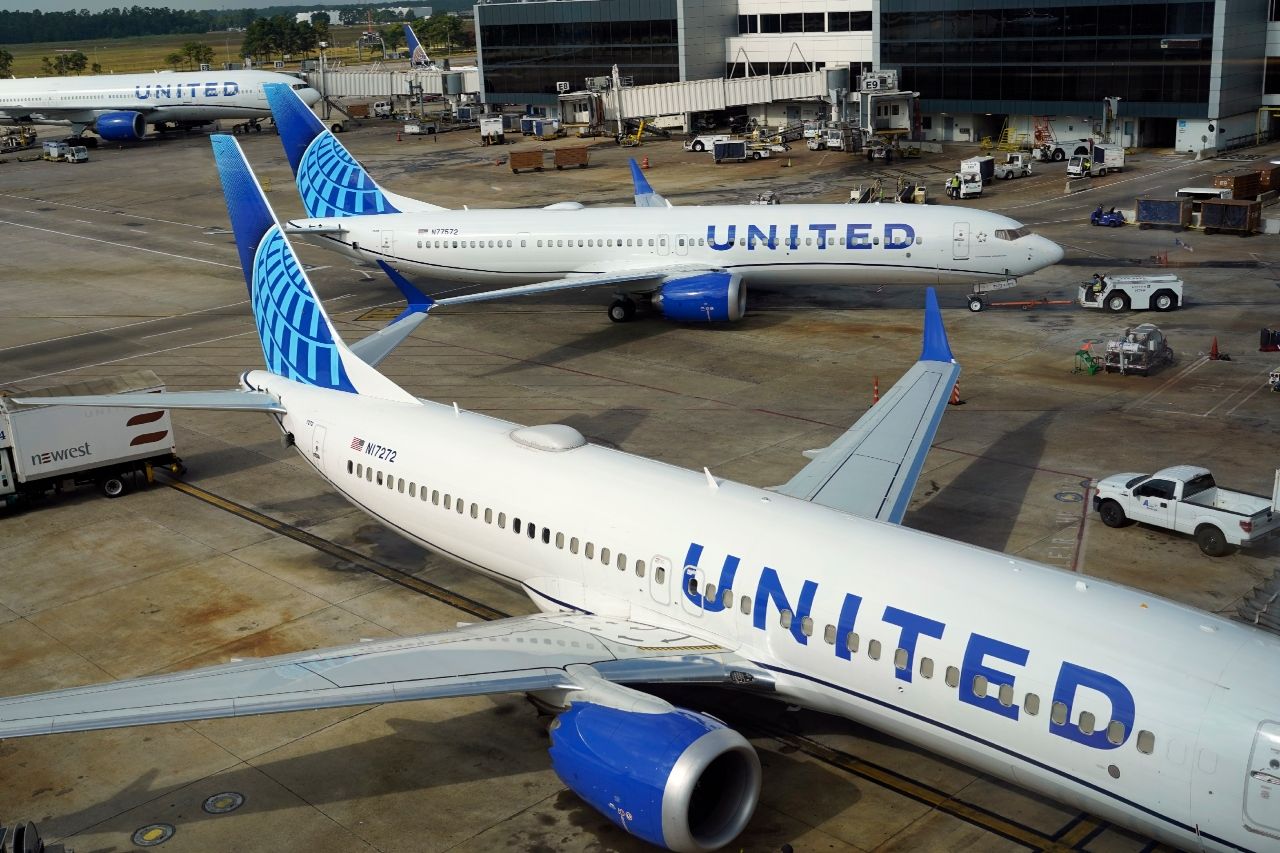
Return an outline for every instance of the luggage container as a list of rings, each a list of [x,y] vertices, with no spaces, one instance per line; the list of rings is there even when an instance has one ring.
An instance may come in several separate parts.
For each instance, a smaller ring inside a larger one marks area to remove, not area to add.
[[[1257,171],[1245,170],[1233,170],[1233,171],[1216,175],[1213,180],[1213,187],[1221,189],[1230,189],[1232,199],[1254,199],[1259,195],[1261,178]]]
[[[1267,192],[1272,190],[1276,190],[1280,191],[1280,165],[1268,164],[1254,167],[1259,176],[1259,188],[1260,192]]]
[[[544,155],[542,150],[534,151],[514,152],[509,155],[509,165],[513,174],[517,173],[521,169],[531,169],[535,171],[542,171],[543,167]]]
[[[1238,233],[1242,236],[1249,236],[1259,230],[1261,217],[1261,203],[1253,200],[1237,199],[1207,200],[1201,204],[1201,226],[1207,235],[1221,231]]]
[[[1140,229],[1146,229],[1152,226],[1173,227],[1177,232],[1190,226],[1192,211],[1192,201],[1188,199],[1150,199],[1138,198],[1136,202],[1136,221]]]
[[[554,165],[557,170],[575,166],[579,168],[586,168],[589,163],[589,149],[586,145],[579,147],[561,148],[554,151]]]

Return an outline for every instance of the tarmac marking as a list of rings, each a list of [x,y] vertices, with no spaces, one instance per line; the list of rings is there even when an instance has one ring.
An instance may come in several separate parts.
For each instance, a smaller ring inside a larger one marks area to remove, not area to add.
[[[101,329],[56,337],[22,344],[0,347],[0,352],[45,344],[84,336],[109,332],[166,319],[189,316],[247,304],[248,300],[242,300],[237,302],[160,318],[153,318]]]
[[[153,217],[149,217],[120,210],[111,210],[47,199],[31,197],[10,193],[0,193],[0,197],[5,197],[29,201],[34,201],[87,211],[115,215],[128,216],[139,219],[194,228],[207,228],[204,226]],[[83,222],[85,220],[74,220]]]
[[[220,262],[152,249],[113,241],[28,225],[10,221],[0,220],[0,224],[4,224],[57,235],[115,246],[133,251],[140,251],[200,263],[239,270],[239,265]]]
[[[1091,186],[1087,189],[1079,191],[1074,195],[1080,195],[1100,189],[1109,189],[1119,185],[1185,168],[1192,165],[1196,165],[1195,161],[1188,161],[1177,165],[1125,179],[1109,182],[1095,186]],[[1020,205],[1004,208],[1006,210],[1017,210],[1035,206],[1050,202],[1062,200],[1068,196],[1053,196]]]
[[[1143,406],[1155,399],[1156,397],[1205,364],[1209,361],[1208,356],[1201,356],[1150,393],[1124,406],[1125,409],[1135,409]]]
[[[160,332],[148,335],[140,336],[139,340],[142,340],[150,338],[172,334],[184,331],[189,331],[194,327],[183,327],[183,328]]]
[[[17,384],[25,383],[37,379],[60,375],[83,369],[108,365],[139,358],[143,358],[196,346],[228,340],[251,335],[257,336],[256,330],[243,332],[142,353],[133,354],[89,364],[78,365],[55,371],[30,376],[8,381]]]

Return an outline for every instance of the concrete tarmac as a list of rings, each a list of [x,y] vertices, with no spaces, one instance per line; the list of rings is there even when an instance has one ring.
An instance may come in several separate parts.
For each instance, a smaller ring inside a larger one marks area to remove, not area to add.
[[[1272,570],[1275,546],[1216,560],[1201,555],[1192,541],[1149,528],[1105,529],[1088,507],[1094,478],[1183,462],[1208,465],[1225,485],[1269,494],[1278,399],[1264,385],[1280,354],[1257,353],[1258,328],[1276,324],[1276,239],[1089,227],[1088,212],[1205,181],[1233,165],[1150,151],[1082,194],[1063,196],[1064,165],[1038,163],[1033,177],[997,184],[971,205],[1008,213],[1067,247],[1067,260],[992,300],[1067,300],[1093,271],[1178,272],[1187,283],[1187,306],[1171,314],[1114,314],[1061,305],[968,312],[961,287],[941,292],[964,402],[945,416],[905,523],[923,530],[1134,586],[1225,615]],[[0,515],[1,694],[18,694],[380,637],[436,631],[479,618],[465,602],[510,615],[534,611],[528,599],[405,542],[328,491],[258,415],[174,413],[189,492],[160,484],[112,501],[87,490]],[[353,708],[1,742],[0,821],[37,820],[46,835],[79,850],[126,850],[172,829],[165,850],[646,850],[575,797],[550,770],[544,724],[520,695]],[[873,382],[886,390],[918,355],[922,288],[817,287],[753,288],[747,317],[731,327],[680,327],[648,314],[621,326],[606,319],[607,294],[572,294],[438,311],[381,367],[415,394],[521,423],[568,423],[599,443],[763,487],[784,482],[806,462],[800,451],[828,444],[871,405]],[[5,231],[5,285],[0,288],[0,388],[18,391],[149,367],[174,391],[228,388],[261,358],[207,140],[196,136],[94,150],[89,163],[0,162],[0,227]],[[843,720],[720,695],[681,697],[720,714],[750,735],[766,767],[761,809],[733,849],[819,851],[1147,850],[1148,841]],[[887,167],[838,153],[797,150],[769,161],[718,165],[671,142],[593,147],[591,168],[511,175],[504,156],[542,143],[482,148],[473,132],[396,141],[394,125],[368,124],[342,139],[388,189],[448,206],[539,206],[559,201],[630,205],[629,155],[650,158],[649,181],[676,204],[743,202],[772,189],[787,203],[842,202],[854,186],[910,172],[940,197],[945,177],[973,147]],[[302,244],[299,250],[340,332],[351,341],[377,330],[400,308],[394,287],[338,255]],[[1076,350],[1143,321],[1167,332],[1178,364],[1151,378],[1073,372]],[[242,140],[282,217],[302,213],[276,136]],[[1205,359],[1214,337],[1230,362]],[[242,795],[244,804],[223,815],[212,811]]]

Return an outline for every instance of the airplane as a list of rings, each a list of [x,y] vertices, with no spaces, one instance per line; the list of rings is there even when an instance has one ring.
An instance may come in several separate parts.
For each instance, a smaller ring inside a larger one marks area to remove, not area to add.
[[[148,124],[162,130],[195,128],[220,119],[246,119],[246,130],[261,131],[259,122],[272,116],[265,97],[265,86],[276,85],[291,91],[298,100],[309,107],[320,100],[320,93],[295,76],[273,71],[241,70],[229,71],[161,72],[138,74],[12,79],[0,79],[0,124],[26,124],[69,125],[73,136],[80,136],[89,129],[108,142],[135,141],[144,138]],[[96,146],[98,139],[87,136],[84,141]]]
[[[410,68],[422,68],[435,71],[439,66],[428,56],[426,49],[422,46],[413,29],[409,24],[405,22],[404,27],[406,42],[410,55]]]
[[[522,426],[415,397],[376,368],[426,318],[434,303],[399,276],[408,308],[386,328],[350,346],[339,337],[233,136],[211,139],[267,368],[242,373],[238,391],[21,398],[16,403],[266,412],[313,470],[353,504],[420,545],[523,590],[542,612],[434,633],[229,663],[195,670],[0,699],[0,738],[330,707],[498,693],[529,693],[559,713],[550,727],[552,768],[572,791],[623,829],[659,847],[700,853],[726,846],[748,826],[763,778],[753,746],[724,722],[642,692],[647,684],[696,684],[748,691],[848,718],[1187,851],[1280,850],[1280,637],[1146,592],[902,527],[901,523],[958,372],[933,289],[927,291],[921,357],[873,408],[779,488],[761,489],[594,445],[567,425]]]
[[[432,279],[493,286],[499,289],[441,300],[453,304],[569,290],[607,288],[617,293],[608,310],[611,321],[624,322],[635,318],[638,301],[651,303],[668,319],[681,322],[737,321],[746,313],[748,287],[753,284],[925,284],[1005,282],[1059,262],[1063,249],[1015,220],[992,212],[948,206],[878,205],[674,206],[652,188],[634,160],[635,207],[589,208],[577,202],[560,202],[538,210],[481,208],[452,210],[383,190],[304,103],[285,88],[267,86],[267,96],[309,218],[287,222],[286,231],[357,258]],[[976,289],[969,299],[971,310],[982,310],[984,302]]]

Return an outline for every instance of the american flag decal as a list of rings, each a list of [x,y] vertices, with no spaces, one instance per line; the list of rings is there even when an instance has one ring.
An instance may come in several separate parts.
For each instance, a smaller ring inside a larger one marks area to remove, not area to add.
[[[350,447],[356,451],[362,451],[364,446],[364,440],[357,437],[353,437]]]

